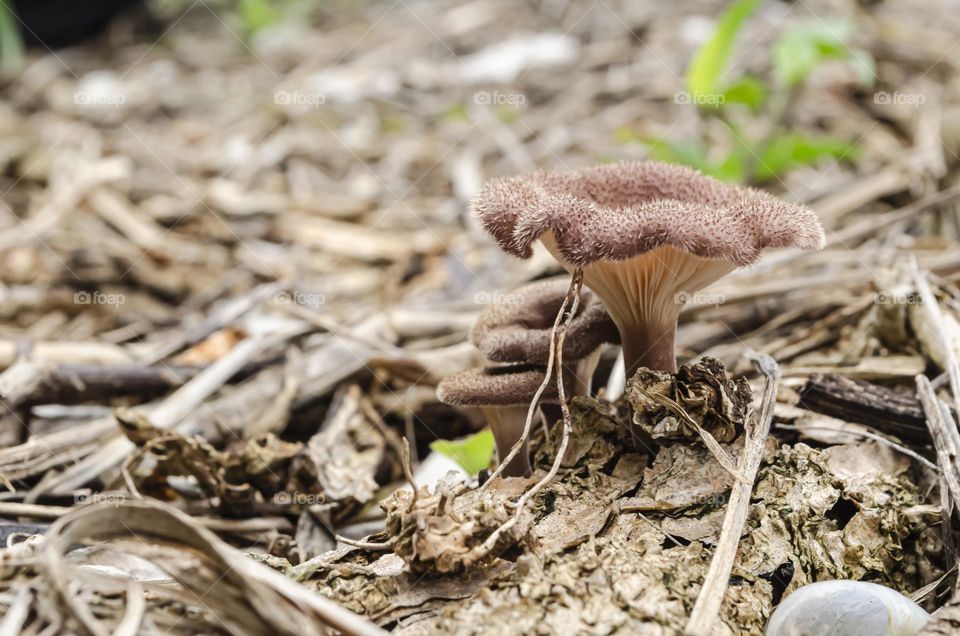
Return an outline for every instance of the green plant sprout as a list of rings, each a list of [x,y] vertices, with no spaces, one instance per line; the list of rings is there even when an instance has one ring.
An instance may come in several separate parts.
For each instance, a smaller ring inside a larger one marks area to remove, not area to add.
[[[479,432],[457,440],[434,440],[430,445],[431,449],[455,461],[471,476],[478,474],[482,469],[489,468],[495,450],[495,441],[491,430],[487,428]]]
[[[10,4],[10,0],[0,0],[0,79],[5,79],[13,76],[21,69],[23,62],[23,43],[17,19]]]
[[[237,28],[245,39],[249,40],[262,30],[284,22],[293,23],[306,20],[310,12],[319,4],[314,0],[205,0],[202,4],[205,9],[222,16],[232,29]],[[172,19],[193,9],[198,3],[187,0],[147,0],[147,4],[155,15]]]
[[[700,139],[675,142],[659,139],[641,139],[648,145],[651,158],[690,166],[724,181],[743,183],[759,183],[776,178],[795,167],[814,164],[824,158],[839,160],[855,157],[857,146],[844,140],[827,136],[815,136],[784,127],[785,113],[814,68],[827,61],[839,60],[853,65],[863,86],[871,86],[875,75],[873,58],[864,51],[850,48],[847,43],[852,33],[852,25],[842,20],[819,21],[799,26],[787,32],[775,43],[771,52],[772,77],[768,81],[749,74],[726,80],[737,34],[762,0],[737,0],[722,15],[712,36],[695,54],[686,72],[686,92],[678,95],[677,102],[695,103],[701,120],[700,131],[707,131],[710,120],[719,120],[727,138],[722,151],[712,147],[704,133]],[[622,143],[633,141],[630,130],[615,131],[615,140]],[[750,137],[743,130],[761,130],[760,134]]]
[[[273,25],[281,21],[283,14],[281,8],[275,6],[268,0],[239,0],[237,7],[238,13],[248,37],[249,37],[266,27]]]

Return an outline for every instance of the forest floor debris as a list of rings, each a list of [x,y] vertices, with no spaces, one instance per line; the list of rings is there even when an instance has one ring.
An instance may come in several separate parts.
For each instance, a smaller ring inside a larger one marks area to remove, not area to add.
[[[521,264],[500,253],[466,214],[467,203],[488,177],[646,157],[657,140],[704,139],[726,154],[727,124],[680,100],[684,71],[717,7],[698,0],[650,4],[613,1],[525,4],[502,0],[462,3],[411,1],[323,5],[311,19],[283,21],[246,38],[236,15],[200,4],[158,3],[165,26],[140,12],[123,16],[102,36],[66,50],[28,50],[21,74],[0,87],[0,312],[0,631],[39,633],[51,625],[136,631],[137,622],[174,633],[250,631],[378,633],[375,623],[410,635],[438,630],[674,633],[685,626],[714,553],[743,448],[748,384],[756,397],[763,385],[744,354],[750,349],[771,355],[783,371],[773,421],[720,617],[730,633],[759,633],[775,601],[804,583],[842,576],[881,582],[942,610],[939,633],[949,633],[958,560],[956,429],[960,319],[958,66],[952,55],[960,17],[942,2],[765,1],[746,26],[735,70],[768,75],[766,50],[787,28],[839,17],[856,23],[854,46],[876,59],[877,85],[866,90],[844,65],[825,64],[793,98],[785,122],[792,130],[856,142],[861,152],[789,171],[763,185],[779,196],[809,204],[825,223],[827,248],[815,254],[777,253],[688,299],[678,323],[680,362],[712,358],[726,364],[727,378],[702,373],[713,361],[675,379],[652,374],[625,386],[610,346],[599,356],[593,397],[574,399],[572,436],[557,475],[518,516],[511,505],[554,461],[560,432],[534,425],[532,480],[493,480],[480,495],[469,474],[446,480],[432,472],[431,441],[463,438],[484,426],[479,414],[439,403],[435,386],[443,378],[484,363],[467,338],[477,315],[521,286],[561,272],[545,253]],[[186,572],[207,585],[236,570],[212,589],[209,609],[171,581]],[[496,527],[516,518],[485,559],[463,561]],[[412,500],[403,437],[414,479],[431,485]],[[157,522],[129,537],[119,523]],[[56,570],[66,561],[80,583],[71,586]]]

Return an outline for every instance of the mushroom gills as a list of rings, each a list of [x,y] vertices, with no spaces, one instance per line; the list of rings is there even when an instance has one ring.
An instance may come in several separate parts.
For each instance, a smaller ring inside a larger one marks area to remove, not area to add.
[[[895,590],[877,584],[861,581],[836,580],[818,582],[799,588],[780,603],[769,620],[765,635],[773,636],[915,636],[929,620],[929,614],[915,603]]]
[[[677,370],[674,349],[675,334],[678,316],[684,305],[697,292],[734,270],[737,265],[727,260],[703,258],[668,245],[659,247],[624,260],[595,262],[584,267],[584,284],[600,298],[620,332],[626,366],[626,378],[630,377],[641,367],[672,372]],[[568,270],[574,269],[564,258],[551,231],[541,235],[541,241],[550,253]]]

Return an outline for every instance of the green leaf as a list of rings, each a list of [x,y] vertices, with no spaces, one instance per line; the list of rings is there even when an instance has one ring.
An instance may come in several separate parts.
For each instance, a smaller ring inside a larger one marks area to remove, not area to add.
[[[626,145],[644,142],[644,138],[630,127],[625,126],[619,127],[613,131],[612,136],[615,143],[623,145]]]
[[[253,34],[266,27],[276,23],[281,19],[281,11],[272,6],[269,0],[240,0],[238,10],[248,36]]]
[[[485,429],[477,433],[457,440],[434,440],[430,445],[431,449],[457,462],[469,475],[475,475],[481,470],[489,467],[493,456],[495,445],[493,435],[490,429]]]
[[[828,60],[851,60],[857,69],[862,83],[871,84],[874,76],[873,59],[865,52],[851,49],[846,43],[853,31],[852,23],[842,20],[832,20],[803,25],[793,29],[780,38],[775,45],[773,54],[774,74],[778,84],[788,88],[793,87],[803,82],[817,65]]]
[[[469,122],[469,116],[466,106],[464,104],[456,103],[447,107],[442,114],[442,118],[447,121],[456,122]]]
[[[856,146],[840,139],[829,137],[808,137],[801,134],[787,134],[772,139],[762,151],[756,173],[757,180],[766,180],[778,176],[795,167],[815,164],[819,159],[828,158],[839,160],[848,158],[852,159],[856,152]]]
[[[689,166],[704,171],[708,168],[708,159],[706,150],[697,142],[676,142],[660,139],[647,139],[646,143],[649,148],[649,156],[654,159],[665,162]]]
[[[733,183],[743,183],[746,177],[747,154],[741,147],[733,150],[720,162],[709,166],[704,171],[706,174],[722,181]]]
[[[754,11],[760,0],[737,0],[722,15],[712,36],[697,52],[687,70],[686,77],[687,90],[696,104],[719,105],[718,100],[709,98],[722,93],[721,79],[727,68],[732,51],[735,38],[746,18]]]
[[[0,1],[0,77],[11,77],[22,68],[23,58],[23,44],[18,23],[11,6],[6,2]]]
[[[744,104],[749,107],[754,113],[758,112],[765,101],[767,96],[767,90],[762,81],[756,77],[750,76],[744,76],[726,88],[723,94],[723,104],[736,103]]]

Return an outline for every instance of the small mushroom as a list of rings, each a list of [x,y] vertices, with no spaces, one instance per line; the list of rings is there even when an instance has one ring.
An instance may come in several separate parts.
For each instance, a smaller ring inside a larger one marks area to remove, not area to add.
[[[473,406],[481,409],[493,434],[499,460],[506,457],[523,432],[530,403],[546,377],[543,366],[529,365],[508,365],[475,369],[449,376],[439,383],[437,390],[439,400],[444,403],[459,406]],[[509,477],[521,477],[529,475],[531,470],[527,443],[525,439],[520,451],[504,469],[503,474]],[[540,404],[556,404],[558,400],[557,387],[551,382],[541,397]],[[565,386],[572,383],[572,379],[565,374]]]
[[[846,580],[834,580],[814,583],[799,588],[782,601],[769,620],[765,636],[859,636],[868,634],[874,636],[915,636],[929,620],[929,614],[915,603],[896,591],[874,583]]]
[[[512,291],[507,296],[511,301],[489,305],[479,316],[471,332],[471,341],[489,361],[507,363],[530,363],[544,365],[548,362],[553,323],[568,291],[569,282],[561,277],[529,284]],[[589,394],[590,381],[599,360],[600,347],[605,344],[619,344],[619,333],[616,326],[595,294],[583,289],[578,311],[569,325],[563,348],[563,360],[576,375],[577,383],[574,394]]]
[[[816,214],[800,204],[785,202],[759,190],[725,184],[689,168],[645,160],[592,167],[564,173],[543,173],[489,180],[472,204],[482,225],[505,251],[521,258],[530,258],[534,241],[539,240],[568,271],[582,268],[584,284],[599,296],[619,330],[628,378],[639,367],[676,372],[674,340],[678,315],[688,295],[701,289],[735,269],[755,262],[763,249],[776,247],[821,248],[825,238]]]

